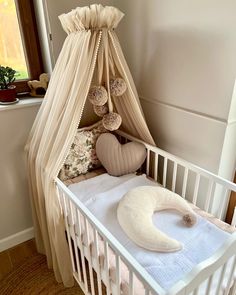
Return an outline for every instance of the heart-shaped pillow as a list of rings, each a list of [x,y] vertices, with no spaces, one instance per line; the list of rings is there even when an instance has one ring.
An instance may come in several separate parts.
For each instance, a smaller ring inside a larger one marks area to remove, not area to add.
[[[135,142],[131,142],[121,145],[115,135],[108,133],[99,136],[96,145],[96,153],[98,158],[102,164],[109,174],[115,176],[119,176],[135,172],[136,170],[140,168],[144,161],[146,157],[146,150],[144,145],[140,143]]]

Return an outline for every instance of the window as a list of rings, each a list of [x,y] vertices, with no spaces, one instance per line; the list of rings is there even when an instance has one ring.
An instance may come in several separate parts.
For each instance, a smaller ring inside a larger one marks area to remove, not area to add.
[[[27,84],[27,80],[37,79],[43,71],[42,61],[38,37],[33,4],[31,0],[0,0],[0,64],[4,66],[9,66],[18,71],[15,84],[17,88],[18,93],[30,91]]]

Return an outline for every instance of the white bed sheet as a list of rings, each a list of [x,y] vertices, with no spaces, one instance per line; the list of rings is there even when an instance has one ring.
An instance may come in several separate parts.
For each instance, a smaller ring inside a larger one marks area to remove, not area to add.
[[[116,212],[119,201],[127,191],[135,187],[145,185],[155,185],[154,182],[146,178],[146,175],[137,176],[132,174],[121,177],[113,177],[103,173],[102,175],[74,184],[69,185],[69,189],[82,201],[97,218],[119,241],[136,259],[159,284],[163,289],[168,290],[177,282],[193,269],[193,267],[211,256],[226,241],[230,234],[223,231],[200,216],[198,216],[198,222],[193,228],[187,228],[182,224],[180,215],[176,212],[172,211],[164,211],[154,214],[153,221],[157,228],[164,232],[168,235],[180,241],[184,246],[182,250],[174,253],[163,253],[153,252],[142,248],[133,243],[126,235],[123,231],[118,222]],[[203,285],[201,292],[206,288]]]

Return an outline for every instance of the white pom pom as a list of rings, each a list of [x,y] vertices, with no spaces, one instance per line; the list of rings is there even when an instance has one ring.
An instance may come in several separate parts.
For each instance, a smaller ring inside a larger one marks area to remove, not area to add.
[[[106,103],[105,105],[99,106],[94,105],[93,108],[94,111],[97,116],[102,117],[107,114],[109,110],[108,111],[108,106]]]
[[[115,96],[119,96],[123,95],[127,88],[126,81],[125,83],[124,79],[120,78],[112,78],[112,80],[111,78],[109,82],[110,84],[110,89],[111,95]]]
[[[107,90],[102,86],[95,86],[91,87],[88,94],[88,98],[89,100],[93,105],[100,106],[104,105],[107,102],[108,98]]]
[[[112,131],[119,129],[120,126],[122,122],[122,120],[121,116],[117,113],[112,112],[107,114],[103,117],[102,123],[103,121],[103,125],[107,130]]]

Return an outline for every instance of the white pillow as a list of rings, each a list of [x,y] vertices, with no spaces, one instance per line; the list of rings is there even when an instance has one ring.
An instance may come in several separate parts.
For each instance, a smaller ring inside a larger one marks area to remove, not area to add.
[[[187,226],[191,226],[195,224],[197,219],[196,215],[188,203],[180,196],[162,187],[150,186],[141,186],[127,192],[119,203],[117,211],[117,218],[122,228],[129,238],[138,245],[149,250],[163,252],[174,252],[182,249],[181,243],[176,240],[169,237],[155,227],[152,221],[152,216],[154,212],[166,209],[173,209],[177,210],[183,214],[183,221]]]

